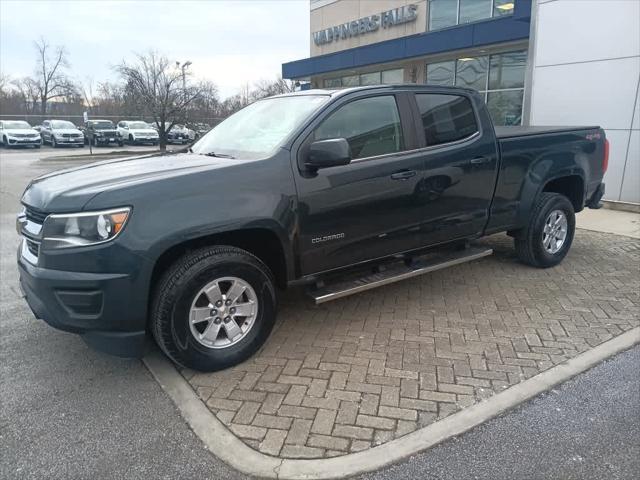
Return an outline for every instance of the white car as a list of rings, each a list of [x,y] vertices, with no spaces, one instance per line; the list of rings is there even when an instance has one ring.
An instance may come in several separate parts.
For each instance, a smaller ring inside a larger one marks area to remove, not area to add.
[[[81,148],[85,146],[84,135],[72,122],[61,120],[46,120],[42,123],[42,127],[40,133],[43,143],[50,143],[53,148],[60,146],[71,145],[71,146],[75,145],[81,147]]]
[[[117,129],[118,133],[125,143],[134,144],[143,144],[145,143],[155,145],[159,144],[159,136],[157,131],[144,121],[120,121],[117,125]]]
[[[0,120],[0,144],[5,147],[20,146],[33,146],[37,148],[40,148],[42,142],[40,134],[25,121]]]

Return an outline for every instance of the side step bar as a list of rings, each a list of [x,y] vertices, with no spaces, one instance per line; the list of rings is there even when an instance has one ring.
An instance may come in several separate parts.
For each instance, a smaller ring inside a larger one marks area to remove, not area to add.
[[[416,258],[414,262],[409,265],[402,263],[389,265],[385,270],[349,280],[339,282],[308,291],[309,295],[314,299],[316,304],[324,303],[371,289],[403,280],[488,256],[492,254],[494,250],[480,247],[470,247],[463,250],[443,253],[432,255],[422,259]]]

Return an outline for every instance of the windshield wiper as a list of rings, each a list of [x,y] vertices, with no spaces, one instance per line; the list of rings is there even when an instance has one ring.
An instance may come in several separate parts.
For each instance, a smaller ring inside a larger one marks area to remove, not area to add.
[[[235,157],[231,155],[219,153],[211,152],[210,152],[202,154],[204,155],[212,157],[224,158],[235,159]]]

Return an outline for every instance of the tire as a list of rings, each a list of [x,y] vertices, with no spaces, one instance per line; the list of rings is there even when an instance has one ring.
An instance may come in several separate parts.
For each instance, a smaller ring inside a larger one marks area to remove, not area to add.
[[[53,134],[50,138],[51,143],[51,147],[53,148],[57,148],[57,144],[54,137],[53,138]]]
[[[134,145],[134,143],[135,143],[132,135],[130,134],[129,133],[128,140],[130,145]]]
[[[532,210],[528,226],[514,239],[516,253],[520,261],[528,265],[540,268],[548,268],[559,264],[567,254],[571,246],[575,232],[575,213],[571,201],[563,195],[555,193],[543,192],[539,196]],[[565,236],[561,243],[553,241],[554,236],[549,240],[549,234],[545,233],[545,225],[549,222],[560,225],[564,223],[561,218],[562,214],[566,220]],[[546,238],[549,242],[550,248],[543,242]],[[556,247],[558,251],[553,251]],[[553,218],[549,217],[553,214]]]
[[[266,341],[275,323],[276,311],[276,298],[273,275],[268,268],[257,258],[244,250],[227,246],[215,246],[200,249],[186,254],[175,262],[163,275],[156,287],[151,307],[150,325],[154,338],[163,352],[178,365],[196,370],[210,372],[230,367],[239,363],[253,355]],[[238,280],[248,286],[235,303],[218,305],[213,298],[225,299],[219,295]],[[234,305],[254,305],[251,317],[240,317],[240,321],[230,320]],[[191,324],[190,317],[194,305],[205,313],[210,319]],[[196,334],[202,336],[208,328],[216,328],[216,321],[219,332],[209,340],[196,339]],[[226,324],[230,328],[248,328],[236,337],[235,343],[223,344],[231,341]],[[205,286],[210,286],[218,281],[219,289],[212,289],[216,294],[211,296],[201,293]],[[204,345],[207,341],[220,343],[224,345]],[[211,313],[206,311],[213,307]]]
[[[118,144],[119,147],[123,147],[124,143],[123,141],[119,141]]]
[[[6,136],[4,136],[2,140],[2,145],[0,145],[4,148],[9,148],[8,140]]]

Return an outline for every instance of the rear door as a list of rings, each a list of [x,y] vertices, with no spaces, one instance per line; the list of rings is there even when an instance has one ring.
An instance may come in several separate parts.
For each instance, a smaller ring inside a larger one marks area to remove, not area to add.
[[[423,208],[415,194],[424,174],[424,157],[416,153],[415,125],[406,93],[393,94],[388,91],[383,94],[370,94],[343,99],[314,124],[298,152],[296,183],[299,202],[299,244],[302,275],[309,274],[341,267],[418,247],[421,241],[419,232]],[[353,158],[351,164],[319,170],[315,173],[306,172],[302,167],[308,145],[313,141],[330,138],[346,138],[350,145]]]
[[[419,130],[418,137],[422,145],[421,157],[425,163],[425,175],[420,186],[420,190],[423,206],[423,236],[425,245],[431,245],[455,239],[480,235],[484,230],[488,217],[496,180],[498,160],[496,142],[490,118],[478,99],[472,94],[433,90],[433,93],[426,92],[413,95],[414,116],[418,119]]]

